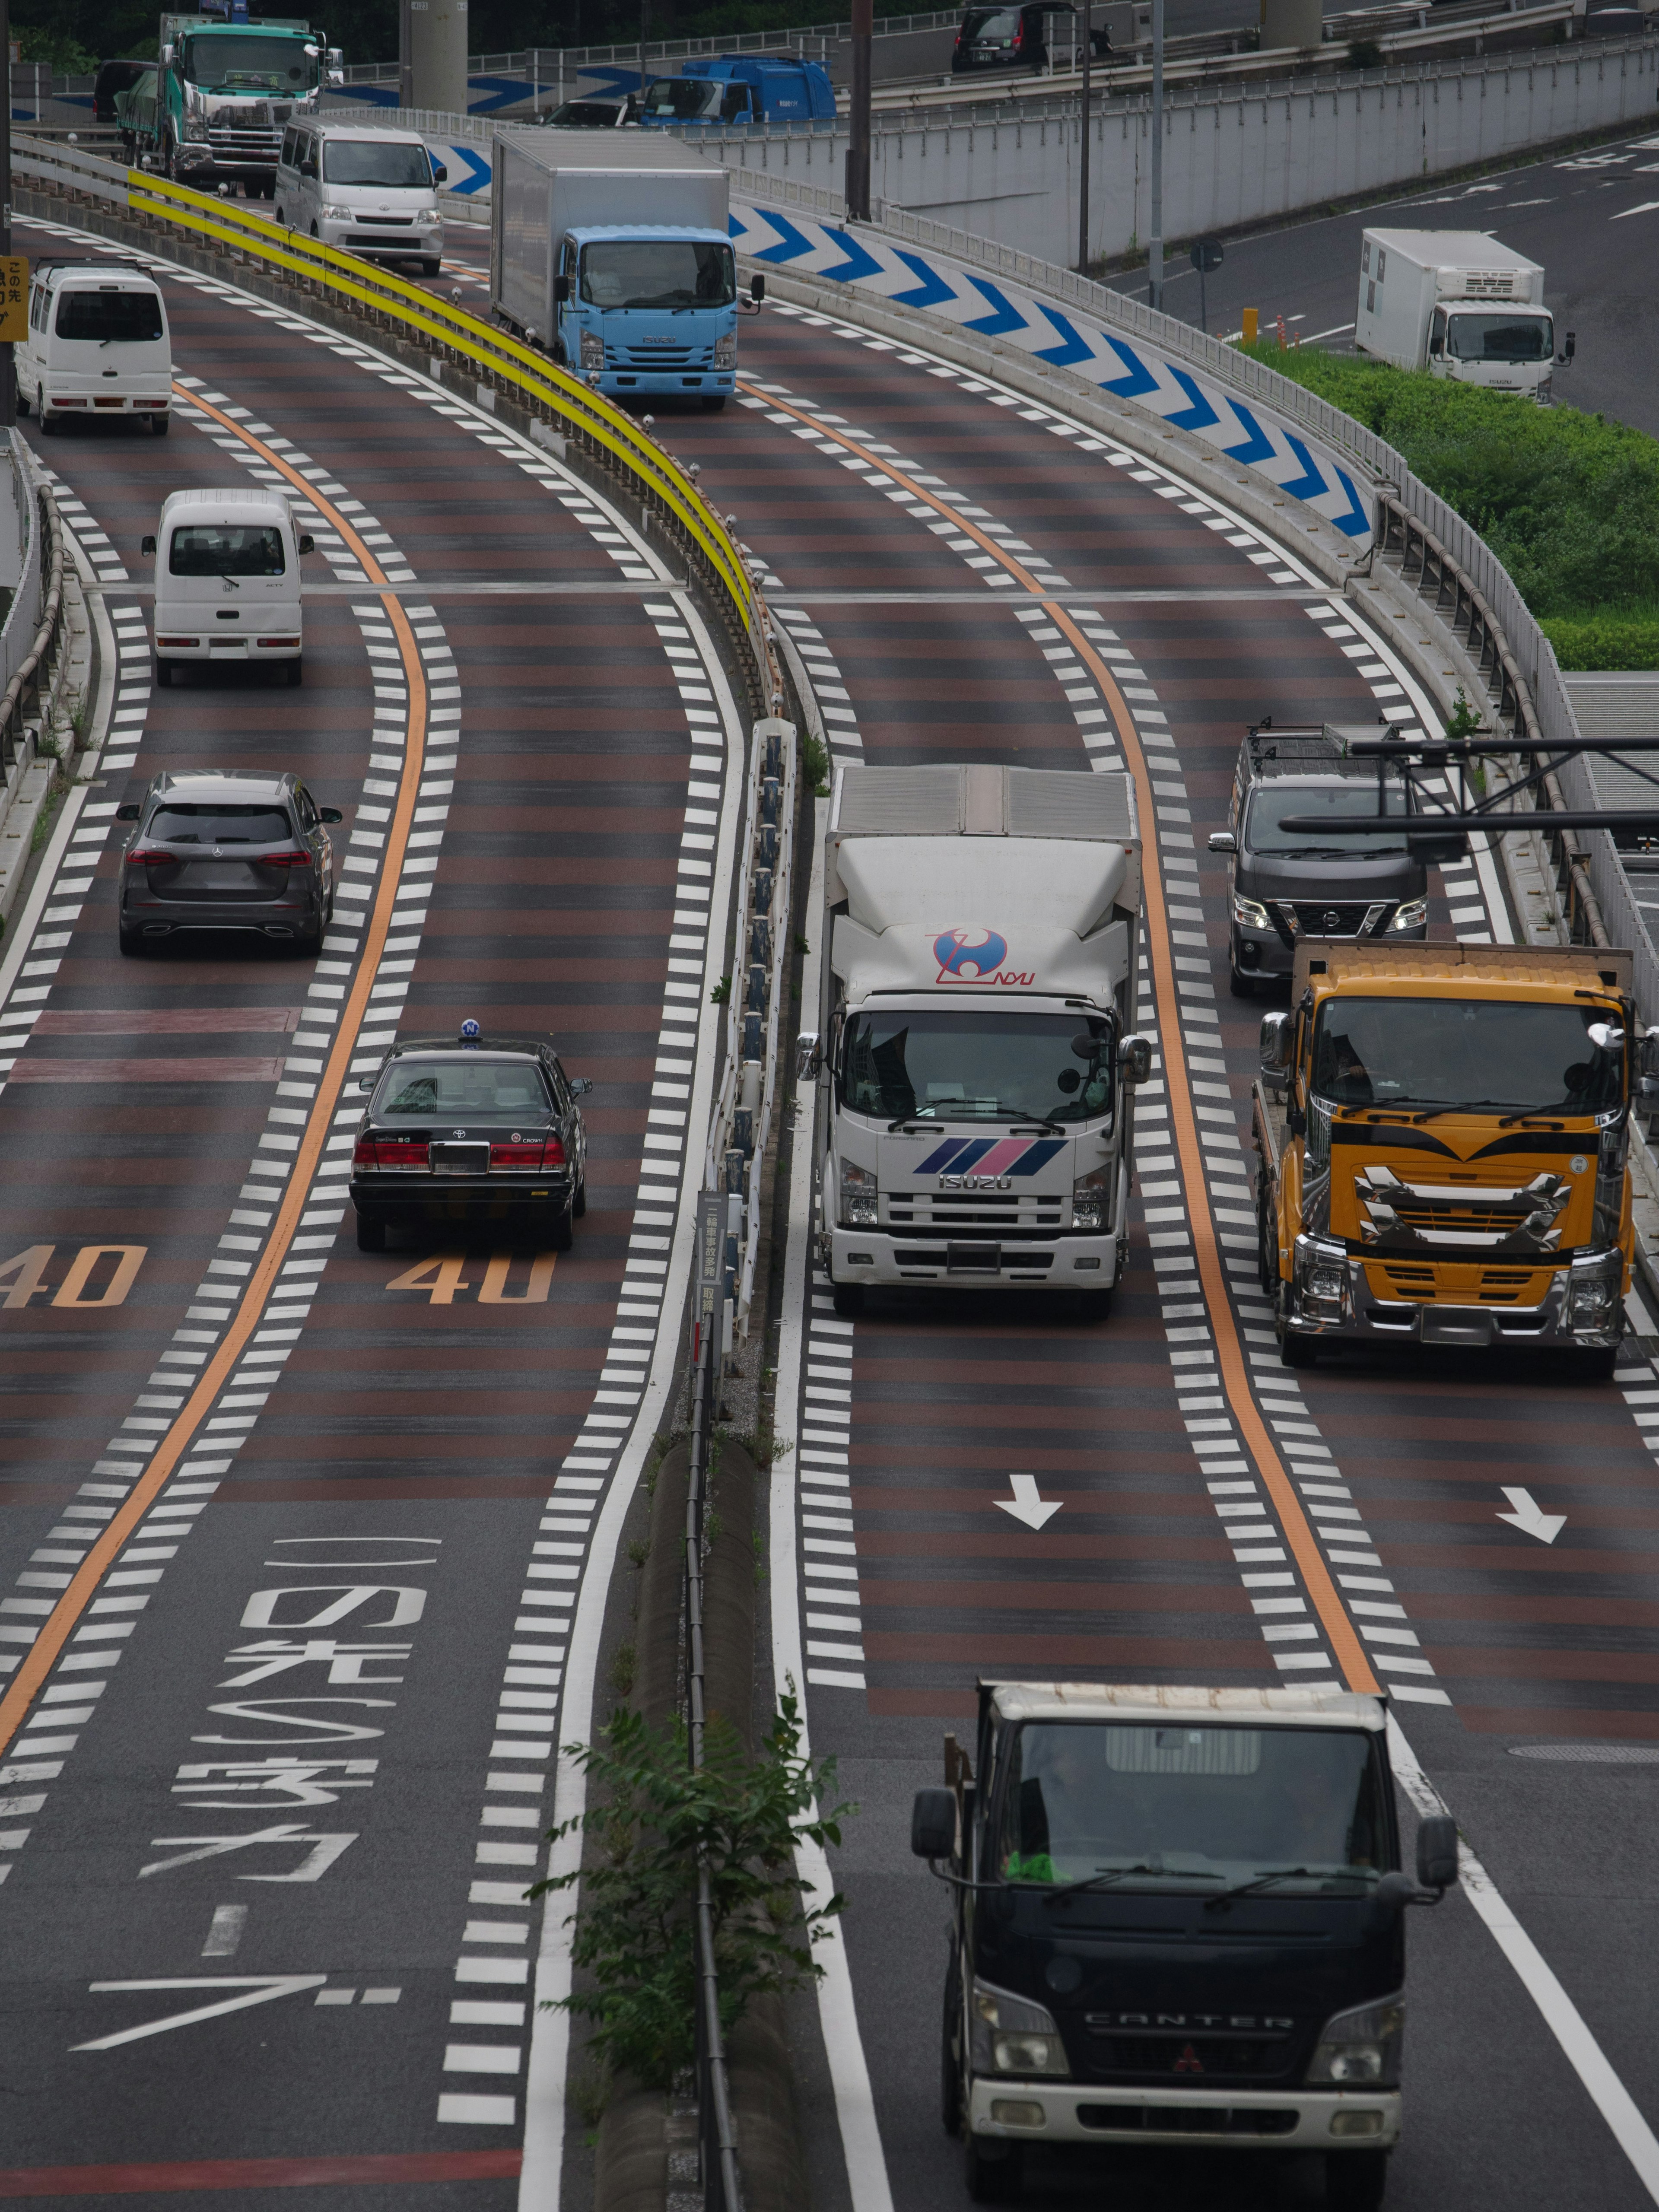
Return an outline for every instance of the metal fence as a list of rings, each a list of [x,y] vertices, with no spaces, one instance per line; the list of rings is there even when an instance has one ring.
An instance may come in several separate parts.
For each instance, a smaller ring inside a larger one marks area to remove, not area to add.
[[[696,2061],[702,2192],[704,2212],[742,2212],[741,2184],[720,2004],[709,1873],[702,1859],[697,1869],[694,1930],[696,1981]],[[706,1706],[703,1631],[703,1560],[716,1374],[720,1358],[721,1331],[717,1324],[697,1332],[692,1370],[684,1548],[684,1614],[690,1762],[695,1772],[704,1764]]]
[[[64,550],[61,522],[54,500],[18,432],[10,432],[9,471],[21,549],[20,575],[0,635],[0,763],[8,778],[24,750],[27,730],[33,721],[46,726],[62,685],[64,663],[62,623]]]

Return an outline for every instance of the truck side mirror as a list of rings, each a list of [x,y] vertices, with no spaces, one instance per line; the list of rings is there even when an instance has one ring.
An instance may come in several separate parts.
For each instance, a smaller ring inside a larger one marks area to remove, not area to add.
[[[156,550],[156,538],[153,535],[145,535],[141,539],[141,552],[154,555]]]
[[[750,289],[750,298],[757,305],[765,299],[765,278],[763,274],[757,273],[751,278]]]
[[[1132,1087],[1146,1082],[1151,1076],[1152,1045],[1151,1038],[1138,1035],[1130,1035],[1123,1037],[1120,1048],[1120,1062],[1124,1081]]]
[[[556,275],[554,281],[554,298],[557,304],[567,304],[571,297],[570,279],[567,274]]]
[[[319,819],[325,824],[337,824],[343,822],[343,817],[341,809],[331,807],[322,807],[319,809]]]
[[[933,1786],[919,1790],[914,1799],[911,1839],[913,1855],[929,1860],[948,1859],[955,1855],[957,1817],[957,1800],[953,1790]]]
[[[302,556],[314,552],[314,540],[312,535],[301,532],[297,540],[297,550],[299,554]]]
[[[1208,850],[1218,854],[1237,854],[1237,845],[1236,834],[1229,830],[1210,832],[1206,841]]]
[[[801,1032],[797,1038],[796,1056],[796,1080],[803,1082],[815,1079],[821,1071],[823,1064],[822,1040],[817,1032]]]
[[[1288,1012],[1278,1012],[1265,1015],[1261,1024],[1259,1044],[1259,1075],[1267,1088],[1281,1091],[1285,1086],[1294,1036],[1294,1016]]]
[[[1569,331],[1565,335],[1563,351],[1559,359],[1559,365],[1569,365],[1573,362],[1576,353],[1576,333]]]
[[[173,66],[175,57],[175,47],[171,42],[161,45],[160,52],[160,66],[164,69],[168,69]]]
[[[442,185],[447,179],[448,172],[447,164],[430,157],[434,185]]]
[[[117,806],[115,818],[119,821],[136,822],[141,818],[142,807],[140,803],[125,803]]]
[[[1635,1091],[1637,1101],[1646,1107],[1659,1104],[1659,1028],[1645,1036],[1638,1047],[1636,1054],[1637,1075]]]
[[[1417,1867],[1419,1881],[1425,1888],[1441,1893],[1458,1882],[1458,1842],[1455,1821],[1449,1814],[1427,1816],[1419,1822],[1417,1838]]]

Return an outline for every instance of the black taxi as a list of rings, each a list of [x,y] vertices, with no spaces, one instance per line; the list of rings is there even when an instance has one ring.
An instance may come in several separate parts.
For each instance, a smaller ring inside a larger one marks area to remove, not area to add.
[[[571,1248],[574,1220],[586,1211],[586,1133],[577,1100],[592,1087],[586,1079],[568,1076],[550,1042],[535,1038],[483,1036],[477,1021],[467,1020],[457,1038],[417,1038],[397,1045],[359,1087],[371,1095],[356,1136],[349,1188],[356,1214],[358,1249],[384,1251],[391,1229],[491,1226],[560,1251]]]

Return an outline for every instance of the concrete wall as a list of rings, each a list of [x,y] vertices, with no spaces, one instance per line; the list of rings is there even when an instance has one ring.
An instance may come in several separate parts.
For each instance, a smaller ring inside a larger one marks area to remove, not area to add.
[[[1659,40],[1643,37],[1380,70],[1328,81],[1171,94],[1165,109],[1164,232],[1173,240],[1231,227],[1653,115],[1659,82]],[[1076,114],[1041,119],[912,124],[877,131],[871,189],[879,199],[1063,264],[1074,251],[1079,127]],[[1150,112],[1146,99],[1127,97],[1106,103],[1093,122],[1091,234],[1103,254],[1131,252],[1147,237]],[[845,138],[840,132],[772,130],[724,137],[700,133],[698,143],[736,169],[754,166],[839,193],[843,182]]]

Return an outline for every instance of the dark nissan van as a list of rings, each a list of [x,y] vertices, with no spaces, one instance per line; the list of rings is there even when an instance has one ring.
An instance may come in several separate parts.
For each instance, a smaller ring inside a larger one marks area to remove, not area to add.
[[[1232,856],[1230,885],[1231,979],[1233,995],[1249,998],[1261,982],[1290,978],[1298,936],[1395,942],[1426,937],[1427,879],[1424,857],[1408,843],[1406,795],[1401,778],[1386,778],[1383,811],[1401,817],[1398,837],[1344,831],[1344,817],[1378,813],[1378,763],[1352,757],[1349,748],[1357,738],[1374,741],[1388,733],[1382,725],[1276,728],[1267,721],[1247,732],[1239,752],[1228,830],[1210,834],[1208,849]],[[1285,820],[1328,817],[1329,825],[1316,831],[1285,830]]]
[[[1437,1901],[1458,1873],[1455,1822],[1441,1814],[1419,1822],[1416,1880],[1401,1872],[1383,1698],[1340,1691],[981,1682],[973,1758],[946,1736],[946,1785],[916,1794],[911,1848],[950,1888],[953,1911],[942,2028],[942,2121],[964,2143],[967,2193],[975,2202],[1017,2200],[1030,2146],[1162,2145],[1322,2154],[1331,2212],[1373,2212],[1383,2201],[1389,2151],[1401,2133],[1400,2061],[1406,2013],[1404,1906]]]

